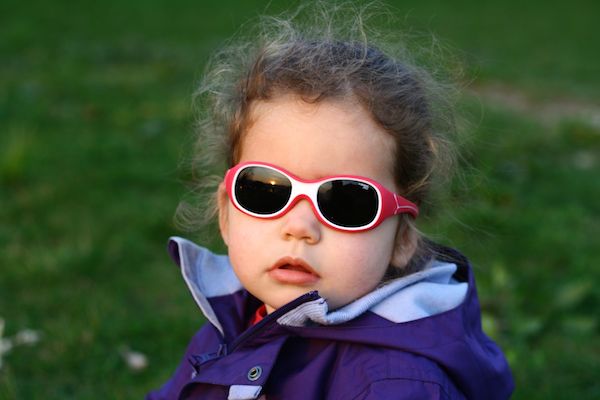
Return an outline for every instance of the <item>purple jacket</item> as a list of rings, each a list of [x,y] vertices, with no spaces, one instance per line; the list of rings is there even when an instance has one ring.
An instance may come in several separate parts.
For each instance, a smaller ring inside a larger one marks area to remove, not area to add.
[[[174,376],[161,388],[149,394],[147,399],[263,399],[273,400],[318,399],[507,399],[513,391],[513,381],[508,365],[500,350],[482,331],[479,307],[473,274],[467,260],[457,252],[446,248],[420,272],[400,278],[337,310],[328,311],[326,301],[315,292],[308,293],[270,314],[257,324],[247,329],[248,321],[261,303],[241,287],[233,272],[226,256],[218,256],[184,239],[173,237],[169,244],[170,254],[181,268],[185,280],[194,298],[209,322],[195,334]]]

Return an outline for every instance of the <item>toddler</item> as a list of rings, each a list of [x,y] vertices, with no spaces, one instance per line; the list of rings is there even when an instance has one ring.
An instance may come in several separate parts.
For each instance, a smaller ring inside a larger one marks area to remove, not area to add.
[[[315,26],[301,32],[289,21],[275,21],[274,28],[254,37],[251,43],[217,55],[200,91],[210,114],[200,126],[199,150],[212,157],[222,155],[228,165],[215,191],[220,233],[228,249],[228,256],[217,255],[182,238],[171,238],[169,251],[208,322],[195,334],[176,372],[163,387],[147,396],[151,399],[506,399],[514,389],[510,370],[499,348],[482,331],[473,271],[466,259],[458,252],[426,240],[415,228],[420,206],[425,203],[437,165],[445,154],[431,78],[422,70],[382,51],[360,34],[357,38],[335,36],[330,25],[317,35]]]

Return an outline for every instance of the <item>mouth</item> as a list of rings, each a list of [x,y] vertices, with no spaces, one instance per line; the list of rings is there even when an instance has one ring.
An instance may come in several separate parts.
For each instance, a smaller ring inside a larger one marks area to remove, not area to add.
[[[269,270],[268,272],[271,277],[280,283],[305,286],[314,284],[320,279],[320,275],[306,262],[300,258],[288,257],[283,257],[276,262]]]

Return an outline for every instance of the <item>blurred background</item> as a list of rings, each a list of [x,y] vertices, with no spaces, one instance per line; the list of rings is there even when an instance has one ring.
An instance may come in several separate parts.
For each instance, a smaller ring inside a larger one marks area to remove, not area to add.
[[[189,154],[194,116],[190,98],[208,56],[249,19],[263,13],[277,13],[291,6],[289,2],[251,0],[210,2],[174,0],[80,2],[4,0],[0,6],[0,399],[135,399],[163,383],[175,369],[189,339],[203,321],[177,270],[164,251],[168,236],[179,233],[171,221],[174,211],[185,192],[186,171],[180,164]],[[459,248],[472,259],[476,272],[486,331],[502,346],[511,364],[517,385],[515,399],[600,399],[600,349],[598,311],[600,299],[600,35],[597,25],[600,3],[593,1],[479,1],[387,0],[404,28],[438,36],[453,49],[465,72],[459,108],[468,118],[463,128],[461,172],[448,194],[445,208],[422,220],[423,230],[442,243]],[[202,242],[218,251],[225,250],[217,238]]]

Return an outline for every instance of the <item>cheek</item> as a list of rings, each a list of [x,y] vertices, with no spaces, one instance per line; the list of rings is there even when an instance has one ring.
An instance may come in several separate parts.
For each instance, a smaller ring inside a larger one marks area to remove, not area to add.
[[[256,221],[253,220],[240,213],[238,210],[230,209],[229,216],[228,226],[229,246],[228,250],[230,254],[232,253],[243,252],[254,245],[253,243],[260,229],[257,229],[256,225]]]
[[[344,240],[335,240],[336,246],[339,250],[338,254],[343,264],[349,265],[364,266],[364,269],[360,268],[356,268],[354,272],[357,274],[368,271],[371,274],[383,276],[391,262],[394,247],[396,224],[386,224],[386,221],[376,229],[371,231],[355,234],[351,234]]]
[[[230,244],[228,248],[228,255],[234,272],[243,285],[247,287],[249,279],[251,281],[254,271],[254,265],[253,261],[257,261],[256,250],[254,244],[247,240],[244,240],[234,233],[230,240]]]
[[[242,213],[233,207],[230,207],[229,211],[228,226],[228,255],[236,273],[242,274],[246,271],[251,270],[253,265],[265,260],[263,260],[265,253],[265,244],[270,240],[266,237],[269,228],[269,224],[262,220],[250,217]]]

